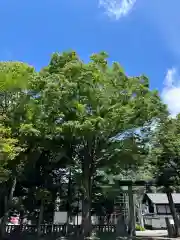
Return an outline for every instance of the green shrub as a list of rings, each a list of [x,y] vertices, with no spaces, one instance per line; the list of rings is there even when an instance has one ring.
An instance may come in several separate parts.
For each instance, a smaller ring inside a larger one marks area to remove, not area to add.
[[[136,231],[145,231],[145,228],[137,224],[136,225]]]

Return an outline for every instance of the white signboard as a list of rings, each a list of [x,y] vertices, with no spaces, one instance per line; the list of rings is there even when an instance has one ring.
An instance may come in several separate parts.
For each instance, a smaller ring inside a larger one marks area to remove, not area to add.
[[[54,215],[54,222],[53,220],[54,224],[65,224],[67,221],[67,212],[55,212]]]

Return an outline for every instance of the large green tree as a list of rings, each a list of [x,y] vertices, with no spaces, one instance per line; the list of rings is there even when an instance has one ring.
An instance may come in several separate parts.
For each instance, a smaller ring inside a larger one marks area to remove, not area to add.
[[[154,165],[156,169],[155,174],[156,179],[157,177],[157,184],[159,184],[162,192],[162,189],[165,193],[166,191],[169,202],[171,211],[175,224],[175,231],[176,229],[175,235],[180,237],[180,229],[179,222],[171,193],[174,191],[179,191],[179,184],[180,180],[179,176],[180,172],[180,115],[176,115],[178,116],[174,118],[169,117],[158,126],[157,126],[156,130],[154,134],[154,142],[151,154],[153,159]]]
[[[48,66],[41,71],[39,77],[38,88],[40,91],[36,100],[38,103],[38,129],[42,128],[47,138],[55,139],[62,147],[62,139],[71,143],[72,151],[71,157],[75,164],[80,167],[82,188],[83,192],[83,224],[83,231],[86,236],[90,230],[90,217],[92,189],[93,182],[98,170],[101,169],[108,171],[112,169],[116,170],[120,165],[135,164],[139,161],[138,156],[142,155],[144,150],[131,134],[134,130],[145,125],[151,124],[155,120],[160,121],[167,113],[165,105],[161,102],[157,91],[150,91],[148,79],[144,76],[132,77],[127,76],[121,67],[118,63],[114,63],[110,66],[107,61],[107,54],[103,52],[92,55],[89,62],[85,63],[73,52],[60,54],[54,54]],[[124,137],[127,132],[132,136],[130,138]]]
[[[160,123],[167,114],[166,106],[161,102],[157,91],[149,90],[149,81],[145,76],[131,77],[127,76],[120,65],[116,63],[109,65],[107,59],[107,54],[103,52],[91,55],[89,63],[84,63],[73,51],[53,55],[49,64],[38,73],[28,65],[20,63],[4,63],[0,64],[1,89],[0,102],[1,111],[3,115],[3,128],[10,129],[12,139],[16,139],[24,151],[17,155],[13,164],[9,164],[8,168],[13,172],[13,179],[18,181],[19,186],[28,188],[30,193],[34,189],[40,188],[42,193],[35,198],[41,201],[41,209],[45,204],[42,200],[43,194],[54,190],[53,183],[56,177],[61,183],[62,178],[60,169],[65,169],[70,181],[67,193],[71,198],[67,205],[68,209],[73,200],[71,182],[78,184],[77,188],[82,196],[82,229],[84,234],[88,235],[91,229],[91,221],[92,197],[96,196],[99,171],[106,175],[110,174],[118,175],[123,168],[131,168],[137,171],[138,165],[144,164],[144,158],[148,156],[147,145],[143,139],[144,134],[148,135],[151,130],[149,126],[155,122]],[[139,138],[135,133],[138,129],[144,129]],[[41,222],[42,210],[39,222]],[[20,170],[21,175],[17,174]]]
[[[24,63],[16,62],[0,62],[0,112],[1,116],[0,123],[0,159],[1,177],[6,176],[6,178],[1,178],[1,187],[6,186],[5,190],[1,196],[1,200],[6,203],[4,207],[4,211],[1,212],[1,218],[4,214],[4,218],[1,225],[2,235],[4,231],[4,224],[6,223],[13,197],[16,185],[17,180],[16,178],[20,171],[22,164],[22,159],[20,155],[26,147],[26,143],[20,143],[19,134],[19,130],[22,123],[23,116],[24,110],[24,101],[26,97],[26,93],[28,86],[29,78],[33,71],[33,68]],[[4,197],[6,200],[5,202]]]

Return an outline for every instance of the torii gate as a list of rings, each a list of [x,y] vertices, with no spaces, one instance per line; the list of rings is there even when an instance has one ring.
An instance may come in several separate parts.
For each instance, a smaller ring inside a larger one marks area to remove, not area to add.
[[[123,192],[128,192],[129,212],[129,227],[128,225],[129,230],[129,234],[131,237],[136,235],[135,226],[136,225],[135,212],[133,192],[133,186],[145,186],[145,187],[149,185],[154,185],[156,184],[151,181],[138,180],[132,181],[134,180],[116,180],[118,183],[120,187],[128,187],[128,189]]]
[[[120,187],[128,187],[128,189],[126,192],[128,193],[129,203],[129,227],[129,233],[130,237],[136,236],[135,226],[136,224],[134,203],[133,190],[133,186],[145,186],[143,187],[152,186],[162,186],[162,184],[158,183],[155,178],[154,180],[147,181],[143,180],[134,180],[136,181],[130,180],[120,180],[116,182],[118,182]],[[174,234],[178,236],[180,233],[179,220],[177,216],[173,200],[171,192],[169,191],[167,186],[166,185],[167,190],[166,192],[169,203],[171,203],[170,206],[171,213],[175,222],[175,231],[177,232]]]

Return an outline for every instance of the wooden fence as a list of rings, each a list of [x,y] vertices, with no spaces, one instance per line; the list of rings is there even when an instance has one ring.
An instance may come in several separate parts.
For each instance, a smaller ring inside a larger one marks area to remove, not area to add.
[[[37,233],[37,225],[6,225],[6,233],[9,234],[14,233],[12,232],[27,233],[33,234]],[[57,234],[66,235],[67,231],[67,225],[50,225],[45,224],[41,225],[41,233],[45,235],[50,234]],[[115,232],[116,230],[116,226],[114,225],[101,225],[97,224],[99,225],[94,225],[92,226],[94,231],[99,232]],[[80,231],[80,225],[69,225],[68,230],[68,232],[76,233],[76,232]]]

